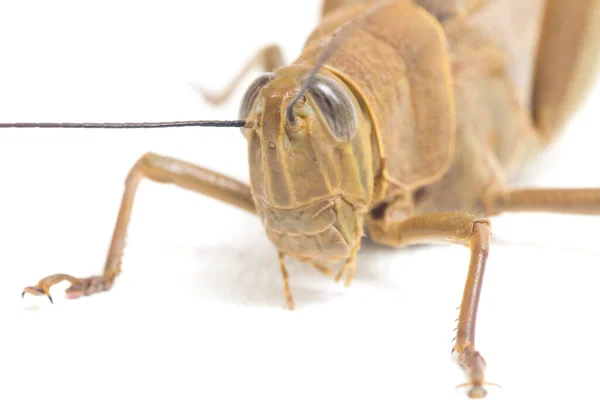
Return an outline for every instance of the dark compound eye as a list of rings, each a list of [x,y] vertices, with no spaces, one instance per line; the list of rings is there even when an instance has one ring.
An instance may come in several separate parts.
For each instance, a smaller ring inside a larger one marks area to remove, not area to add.
[[[313,81],[308,88],[309,95],[311,95],[325,120],[326,120],[333,135],[338,141],[343,142],[351,141],[356,135],[358,127],[357,116],[355,108],[346,90],[338,83],[334,79],[321,75],[316,75]]]
[[[254,80],[247,90],[244,96],[239,112],[239,119],[245,119],[249,114],[258,95],[260,91],[264,86],[275,78],[275,74],[271,73],[265,73]]]

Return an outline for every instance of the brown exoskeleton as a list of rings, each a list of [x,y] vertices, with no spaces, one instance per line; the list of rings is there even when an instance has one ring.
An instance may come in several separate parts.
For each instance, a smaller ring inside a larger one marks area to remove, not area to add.
[[[287,280],[285,257],[297,258],[329,273],[328,265],[341,261],[344,265],[335,278],[351,283],[355,267],[355,256],[365,232],[373,241],[395,246],[437,241],[461,244],[471,248],[471,259],[459,319],[455,349],[471,383],[470,397],[483,397],[485,363],[474,344],[476,314],[489,246],[490,224],[484,217],[507,211],[542,211],[600,214],[600,189],[512,190],[510,176],[553,140],[585,92],[597,63],[599,0],[568,2],[556,0],[441,1],[437,0],[357,1],[324,1],[324,18],[309,39],[300,57],[288,66],[284,66],[277,47],[267,47],[254,59],[267,71],[250,86],[242,104],[240,122],[189,122],[197,125],[241,127],[249,145],[250,186],[194,165],[153,154],[144,155],[131,169],[103,275],[82,279],[63,274],[51,275],[24,292],[48,296],[51,285],[66,279],[73,284],[67,291],[72,298],[110,289],[120,271],[121,256],[137,186],[142,178],[170,183],[214,197],[261,216],[268,236],[278,250],[288,306],[294,306]],[[227,97],[229,90],[221,96],[209,96],[215,103]],[[507,31],[520,33],[515,37],[506,36]]]

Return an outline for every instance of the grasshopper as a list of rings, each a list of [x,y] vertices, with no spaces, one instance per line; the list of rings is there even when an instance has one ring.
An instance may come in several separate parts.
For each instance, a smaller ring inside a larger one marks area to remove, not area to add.
[[[120,272],[126,234],[138,185],[143,178],[171,184],[215,198],[259,216],[277,252],[287,307],[294,308],[286,266],[286,257],[301,260],[330,275],[332,264],[344,263],[334,278],[350,286],[356,269],[356,256],[365,235],[372,241],[396,247],[433,242],[453,243],[468,247],[471,253],[454,348],[468,378],[470,398],[485,397],[485,360],[475,346],[475,330],[478,306],[490,244],[491,226],[488,218],[504,212],[535,211],[580,214],[600,214],[600,189],[514,189],[510,179],[534,156],[554,141],[587,92],[598,65],[600,0],[581,0],[570,4],[559,0],[533,0],[524,5],[517,0],[479,1],[399,0],[393,1],[325,0],[322,9],[323,17],[296,60],[286,66],[278,46],[265,46],[222,94],[204,94],[215,105],[227,99],[250,68],[258,65],[265,71],[247,88],[237,121],[187,121],[168,123],[5,123],[0,127],[83,128],[155,128],[175,126],[239,127],[248,143],[249,185],[186,162],[154,154],[143,155],[130,170],[103,274],[85,278],[62,274],[50,275],[22,292],[50,297],[50,287],[67,279],[71,284],[66,294],[73,298],[110,290]],[[514,38],[507,31],[519,33]]]

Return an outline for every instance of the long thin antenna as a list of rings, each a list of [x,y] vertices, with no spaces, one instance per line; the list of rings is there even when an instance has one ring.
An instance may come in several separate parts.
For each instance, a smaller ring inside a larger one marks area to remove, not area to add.
[[[180,121],[166,122],[118,123],[0,123],[0,128],[77,128],[100,129],[131,129],[154,128],[183,127],[235,127],[240,128],[249,126],[252,121],[240,120],[223,121],[211,120],[199,120],[195,121]]]
[[[343,41],[339,35],[340,30],[337,30],[329,39],[325,45],[325,49],[318,55],[315,65],[308,76],[303,82],[302,86],[295,96],[291,100],[286,109],[287,118],[291,124],[295,124],[295,116],[293,110],[296,103],[302,98],[314,79],[320,69],[335,52]]]
[[[366,11],[356,19],[348,21],[333,32],[326,42],[322,44],[322,50],[318,55],[315,62],[315,65],[308,76],[303,82],[302,86],[295,96],[291,100],[286,109],[287,118],[291,124],[295,124],[295,116],[293,110],[296,103],[302,98],[314,79],[320,69],[338,49],[343,42],[350,26],[354,25],[377,10],[383,4],[377,4]]]

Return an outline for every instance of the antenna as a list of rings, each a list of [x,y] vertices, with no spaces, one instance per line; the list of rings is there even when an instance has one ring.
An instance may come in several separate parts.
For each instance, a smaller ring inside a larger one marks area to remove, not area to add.
[[[296,103],[302,98],[314,79],[314,78],[320,69],[338,49],[341,44],[347,35],[349,27],[359,22],[377,10],[383,4],[377,4],[366,11],[357,18],[347,22],[334,31],[331,35],[322,45],[322,50],[318,55],[316,59],[315,65],[308,76],[303,81],[302,86],[295,96],[291,100],[286,109],[287,118],[293,126],[295,123],[295,116],[293,110]]]
[[[125,123],[0,123],[0,128],[77,128],[100,129],[131,129],[154,128],[181,127],[235,127],[239,128],[246,127],[250,127],[253,121],[247,120],[225,120],[221,121],[213,120],[197,120],[195,121],[152,122],[133,123],[129,122]]]
[[[295,116],[293,110],[296,103],[302,98],[314,79],[320,69],[335,52],[343,41],[341,36],[338,36],[342,28],[336,30],[324,45],[324,49],[318,56],[314,67],[309,74],[303,81],[302,87],[300,89],[287,106],[286,110],[287,118],[291,124],[295,124]]]

